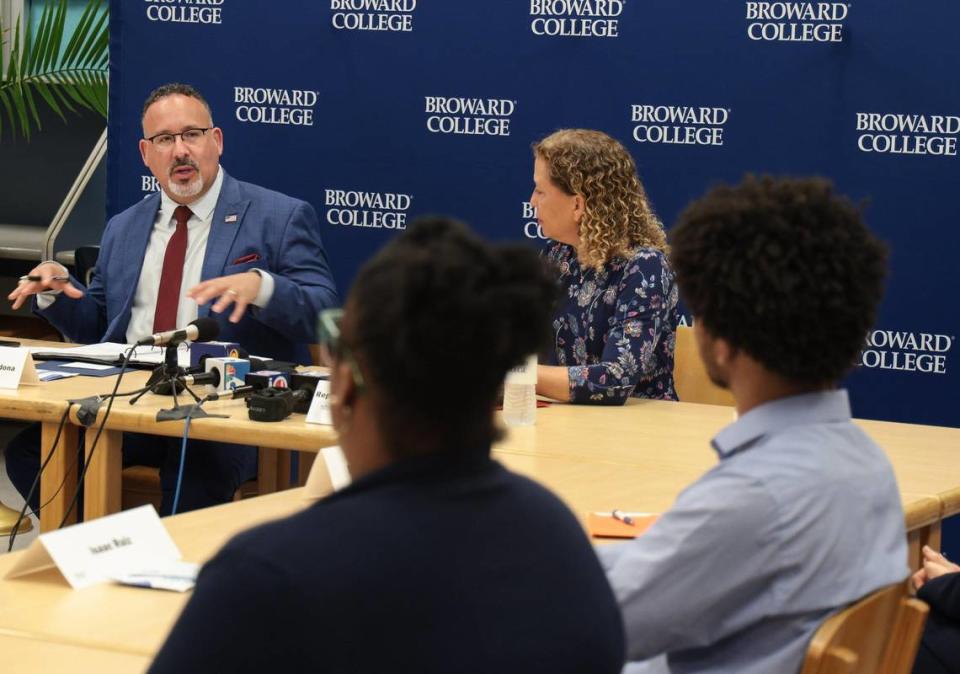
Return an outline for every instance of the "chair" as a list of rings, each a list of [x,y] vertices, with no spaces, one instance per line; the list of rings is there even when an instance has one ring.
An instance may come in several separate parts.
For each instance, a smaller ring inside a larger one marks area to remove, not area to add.
[[[674,383],[680,400],[684,402],[733,406],[735,400],[730,392],[717,386],[710,381],[703,363],[700,357],[692,327],[678,326],[676,336],[675,360],[674,371]]]
[[[84,285],[89,286],[92,275],[95,270],[100,250],[100,245],[79,246],[74,252],[74,266],[76,278],[81,281]]]
[[[162,498],[159,470],[155,467],[134,465],[124,468],[122,472],[122,485],[121,508],[125,510],[144,505],[152,505],[159,511]],[[260,447],[258,451],[258,477],[243,484],[236,491],[234,500],[270,493],[283,489],[289,488],[289,480],[284,481],[281,476],[284,464],[278,459],[278,454],[283,451]],[[289,473],[289,463],[287,463],[287,473]]]
[[[908,596],[906,581],[879,590],[827,619],[816,632],[808,648],[801,674],[907,674],[911,672],[929,607],[921,601]]]

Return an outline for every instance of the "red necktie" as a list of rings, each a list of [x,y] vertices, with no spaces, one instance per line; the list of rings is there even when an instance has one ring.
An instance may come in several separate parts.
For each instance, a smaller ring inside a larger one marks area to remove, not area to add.
[[[188,238],[187,222],[192,214],[191,210],[186,206],[180,205],[175,209],[176,229],[168,242],[164,258],[156,305],[153,332],[156,333],[176,329],[176,325],[179,301],[181,292],[182,277]]]

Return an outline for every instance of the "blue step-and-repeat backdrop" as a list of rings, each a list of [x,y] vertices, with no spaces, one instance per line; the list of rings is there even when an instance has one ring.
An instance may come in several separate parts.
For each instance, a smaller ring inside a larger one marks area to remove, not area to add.
[[[654,205],[668,227],[686,203],[718,181],[738,181],[745,172],[825,175],[866,208],[869,224],[892,246],[892,272],[882,313],[850,383],[857,416],[960,427],[958,325],[953,279],[958,266],[960,58],[955,36],[960,10],[957,0],[851,0],[847,2],[762,2],[729,0],[113,0],[111,7],[111,74],[107,209],[116,214],[156,188],[138,154],[141,104],[151,89],[167,81],[188,81],[204,92],[225,135],[224,167],[235,177],[279,190],[313,203],[341,292],[347,290],[359,265],[418,214],[443,213],[460,216],[488,237],[542,243],[528,199],[532,186],[531,142],[560,127],[591,127],[613,134],[631,150]]]

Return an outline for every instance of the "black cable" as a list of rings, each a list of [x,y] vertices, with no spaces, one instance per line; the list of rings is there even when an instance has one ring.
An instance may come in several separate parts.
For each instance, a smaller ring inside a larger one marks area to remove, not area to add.
[[[132,345],[123,358],[122,365],[109,400],[103,419],[98,428],[93,442],[90,447],[90,450],[83,463],[83,467],[78,477],[77,486],[74,496],[59,526],[60,529],[65,525],[78,501],[80,493],[82,492],[85,476],[90,465],[100,437],[109,417],[121,381],[133,352],[136,347]]]
[[[27,494],[17,520],[11,533],[9,539],[7,552],[11,551],[18,532],[24,518],[30,502],[36,490],[40,483],[41,476],[44,470],[53,456],[61,436],[68,417],[70,408],[72,404],[68,402],[61,417],[57,431],[51,448],[47,456],[43,461]]]
[[[71,464],[68,468],[54,493],[43,503],[42,503],[34,513],[35,515],[39,515],[40,511],[51,503],[62,490],[63,489],[70,474],[77,468],[78,462],[78,458],[83,448],[82,440],[82,436],[78,433],[78,441],[75,453],[73,455],[73,460]]]

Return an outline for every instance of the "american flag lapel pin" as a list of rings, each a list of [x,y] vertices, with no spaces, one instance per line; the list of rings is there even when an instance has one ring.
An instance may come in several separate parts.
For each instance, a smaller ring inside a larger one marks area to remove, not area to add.
[[[225,216],[224,222],[227,223],[233,223],[237,222],[238,215],[234,214],[230,214],[230,215]]]

